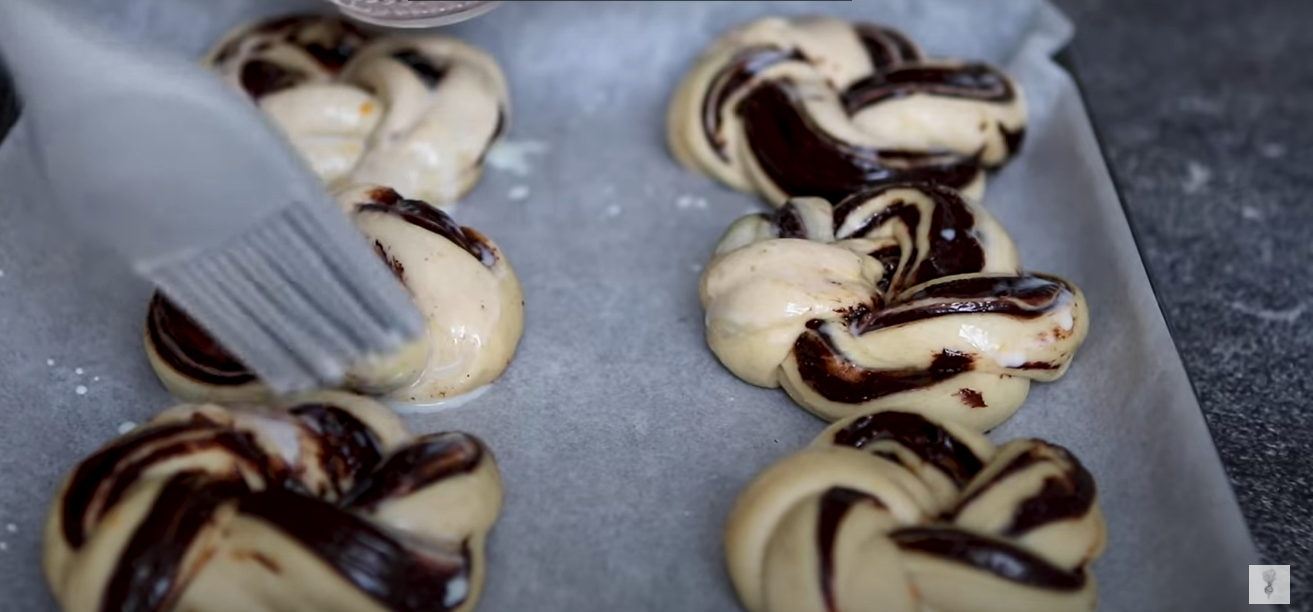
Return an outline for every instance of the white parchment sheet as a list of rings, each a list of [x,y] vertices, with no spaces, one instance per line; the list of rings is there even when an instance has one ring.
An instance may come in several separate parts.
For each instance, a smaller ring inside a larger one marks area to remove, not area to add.
[[[864,2],[511,2],[487,16],[448,30],[490,50],[503,64],[513,91],[512,143],[455,216],[498,241],[524,281],[528,324],[516,361],[489,393],[464,407],[409,420],[418,431],[461,429],[482,436],[498,455],[507,501],[492,538],[484,611],[726,612],[739,609],[722,564],[721,529],[736,495],[758,471],[809,441],[825,426],[778,391],[750,387],[725,371],[705,346],[697,293],[700,269],[727,223],[762,204],[676,166],[666,153],[663,134],[667,98],[697,53],[728,27],[764,15],[818,13],[886,22],[907,29],[930,53],[988,60],[1008,68],[1024,86],[1033,115],[1022,155],[992,179],[985,202],[1016,238],[1028,268],[1066,275],[1086,291],[1094,316],[1090,336],[1065,380],[1035,387],[1028,404],[992,437],[1040,436],[1073,449],[1095,475],[1111,532],[1107,553],[1096,567],[1103,611],[1234,611],[1247,604],[1247,571],[1256,554],[1146,277],[1075,86],[1048,57],[1068,40],[1072,26],[1040,0],[873,0]],[[34,184],[21,130],[0,148],[0,570],[0,611],[55,612],[40,570],[40,530],[57,481],[74,463],[113,436],[124,422],[140,422],[172,403],[150,372],[139,341],[149,288],[113,260],[70,239]],[[254,17],[319,4],[308,0],[57,0],[87,8],[113,27],[195,57],[226,29]]]

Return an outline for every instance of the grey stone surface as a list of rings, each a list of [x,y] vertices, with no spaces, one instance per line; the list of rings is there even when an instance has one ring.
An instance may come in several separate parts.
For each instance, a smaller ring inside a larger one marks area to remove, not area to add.
[[[1313,611],[1313,380],[1307,372],[1313,353],[1313,240],[1313,206],[1307,201],[1313,189],[1313,90],[1313,41],[1307,29],[1313,22],[1313,3],[1305,0],[1243,2],[1239,0],[1057,0],[1078,26],[1073,55],[1113,171],[1118,179],[1148,267],[1226,467],[1265,562],[1292,566],[1292,606]]]

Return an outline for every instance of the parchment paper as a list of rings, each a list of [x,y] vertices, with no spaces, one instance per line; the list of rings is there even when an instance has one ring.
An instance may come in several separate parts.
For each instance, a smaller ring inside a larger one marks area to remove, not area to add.
[[[734,497],[759,470],[809,441],[825,424],[796,407],[781,391],[753,388],[728,374],[705,347],[697,291],[700,268],[726,224],[761,204],[678,167],[667,157],[662,134],[667,97],[696,54],[725,29],[756,16],[813,12],[882,21],[906,28],[933,53],[991,60],[1008,68],[1026,88],[1033,117],[1025,152],[988,187],[987,203],[1016,238],[1028,268],[1067,275],[1085,289],[1094,314],[1090,337],[1065,380],[1034,388],[1029,403],[992,437],[1040,436],[1070,447],[1096,475],[1111,534],[1106,556],[1096,565],[1103,611],[1233,611],[1246,604],[1247,568],[1257,557],[1161,315],[1074,85],[1047,57],[1067,42],[1072,28],[1052,7],[1033,1],[683,2],[583,3],[512,2],[483,18],[449,29],[499,57],[513,89],[512,143],[456,216],[499,242],[524,280],[528,325],[515,364],[491,391],[468,406],[409,420],[417,430],[462,429],[478,434],[496,450],[506,487],[506,507],[490,543],[491,566],[482,611],[725,611],[738,609],[723,567],[720,534]],[[55,611],[39,569],[41,525],[58,477],[129,422],[139,422],[172,403],[149,370],[139,342],[148,288],[112,259],[71,241],[32,182],[21,129],[0,150],[0,478],[0,609],[25,612]],[[249,18],[319,3],[295,0],[59,0],[87,7],[110,25],[176,52],[196,56],[226,29]]]

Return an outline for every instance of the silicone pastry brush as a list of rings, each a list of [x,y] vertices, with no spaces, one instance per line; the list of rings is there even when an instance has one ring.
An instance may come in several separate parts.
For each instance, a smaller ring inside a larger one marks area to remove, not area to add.
[[[31,132],[32,153],[57,205],[76,228],[118,253],[279,394],[338,384],[351,364],[401,347],[424,330],[424,320],[388,267],[379,260],[308,167],[254,105],[193,62],[120,40],[43,0],[1,0],[0,5],[0,49],[23,105],[21,124]]]

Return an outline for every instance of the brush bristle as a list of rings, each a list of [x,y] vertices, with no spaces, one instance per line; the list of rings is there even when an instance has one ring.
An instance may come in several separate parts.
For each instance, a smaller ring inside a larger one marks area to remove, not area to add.
[[[423,332],[424,320],[392,273],[369,248],[346,217],[333,208],[292,205],[230,242],[150,272],[161,292],[203,326],[212,337],[251,368],[276,393],[284,394],[337,385],[354,362],[394,350]]]

